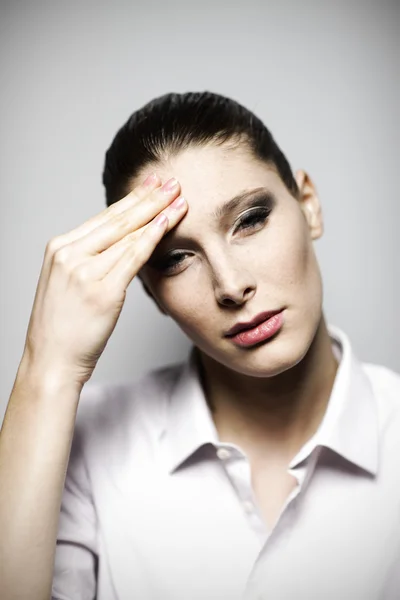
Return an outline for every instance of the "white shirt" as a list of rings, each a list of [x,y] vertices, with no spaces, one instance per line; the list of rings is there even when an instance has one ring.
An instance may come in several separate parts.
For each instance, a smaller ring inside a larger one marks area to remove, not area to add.
[[[134,383],[112,384],[87,383],[82,391],[61,508],[53,584],[52,597],[61,600],[316,600],[399,600],[400,596],[400,376],[383,366],[361,363],[354,354],[347,336],[336,327],[328,326],[332,343],[340,362],[327,410],[318,430],[293,459],[288,469],[298,480],[297,488],[289,495],[271,532],[264,525],[251,487],[250,466],[246,456],[239,446],[220,442],[198,377],[195,347],[191,348],[186,362],[150,371]]]

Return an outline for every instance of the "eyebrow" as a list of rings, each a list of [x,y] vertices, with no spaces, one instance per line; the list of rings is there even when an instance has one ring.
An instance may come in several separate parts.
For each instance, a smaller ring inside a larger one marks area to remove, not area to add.
[[[260,187],[242,192],[215,209],[212,213],[212,218],[216,220],[220,220],[231,212],[238,208],[244,201],[250,198],[259,194],[265,195],[270,193],[268,189],[264,187]]]
[[[212,211],[211,216],[213,220],[221,220],[227,217],[232,212],[239,208],[243,202],[252,200],[254,202],[266,198],[269,204],[274,202],[274,196],[267,187],[259,187],[241,192]],[[175,226],[163,236],[158,245],[160,249],[167,240],[174,243],[176,239],[186,238],[177,231]],[[156,247],[155,252],[158,251]]]

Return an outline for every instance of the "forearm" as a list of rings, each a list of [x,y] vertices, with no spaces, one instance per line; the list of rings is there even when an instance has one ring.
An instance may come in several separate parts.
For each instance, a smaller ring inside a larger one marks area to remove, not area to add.
[[[80,394],[80,390],[75,386],[63,382],[51,368],[39,371],[22,359],[8,404],[0,436],[0,599],[5,600],[47,600],[50,596],[60,507]]]

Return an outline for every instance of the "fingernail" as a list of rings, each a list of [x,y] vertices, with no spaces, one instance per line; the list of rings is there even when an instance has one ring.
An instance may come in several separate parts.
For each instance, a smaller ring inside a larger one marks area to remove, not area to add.
[[[153,172],[144,180],[143,185],[148,186],[152,185],[157,180],[157,176],[155,172]]]
[[[168,219],[164,213],[160,213],[157,217],[154,218],[154,224],[159,226],[163,226]]]
[[[171,208],[175,209],[179,209],[183,207],[184,206],[186,201],[184,197],[182,196],[179,197],[170,204]]]
[[[172,191],[177,185],[178,181],[174,178],[172,178],[166,182],[163,187],[163,190],[166,192]]]

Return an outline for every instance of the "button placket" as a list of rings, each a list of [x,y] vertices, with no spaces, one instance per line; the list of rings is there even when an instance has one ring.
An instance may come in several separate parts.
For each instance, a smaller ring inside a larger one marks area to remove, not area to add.
[[[266,532],[264,523],[255,499],[253,493],[251,482],[251,469],[246,455],[239,449],[220,446],[216,448],[216,455],[221,461],[235,491],[241,506],[252,529],[256,531],[257,535],[265,536]]]

